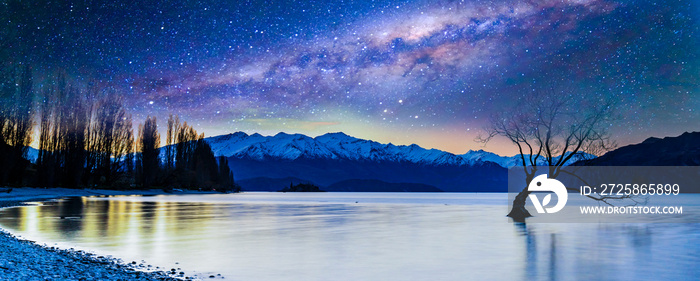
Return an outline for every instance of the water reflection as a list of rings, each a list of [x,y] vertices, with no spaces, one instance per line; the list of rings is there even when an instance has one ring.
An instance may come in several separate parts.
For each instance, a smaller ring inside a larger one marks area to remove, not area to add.
[[[0,210],[0,224],[8,230],[44,242],[62,242],[68,245],[122,257],[127,261],[144,259],[150,263],[208,274],[221,273],[233,280],[490,280],[604,280],[693,279],[700,274],[700,227],[696,224],[545,224],[508,223],[503,206],[490,204],[474,205],[475,195],[453,195],[452,204],[462,196],[470,203],[459,205],[432,204],[388,204],[377,198],[371,204],[355,204],[355,197],[344,203],[333,194],[313,200],[297,200],[290,194],[264,194],[260,195],[183,196],[92,198],[71,198],[42,205]],[[240,200],[246,196],[265,196],[264,200]],[[485,202],[498,195],[480,195]],[[365,201],[376,195],[359,194]]]
[[[514,224],[526,245],[523,255],[526,266],[522,280],[696,280],[700,273],[699,245],[700,227],[696,224],[526,224]]]

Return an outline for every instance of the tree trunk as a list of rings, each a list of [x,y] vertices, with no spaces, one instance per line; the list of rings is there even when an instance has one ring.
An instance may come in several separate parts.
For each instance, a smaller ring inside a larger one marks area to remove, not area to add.
[[[529,212],[525,207],[527,197],[530,193],[526,187],[517,195],[513,201],[513,205],[511,210],[507,216],[512,218],[516,222],[525,222],[525,219],[532,216]]]

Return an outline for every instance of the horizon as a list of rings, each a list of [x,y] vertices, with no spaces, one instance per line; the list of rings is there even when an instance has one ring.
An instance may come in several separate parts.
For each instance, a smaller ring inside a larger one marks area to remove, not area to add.
[[[418,143],[403,143],[388,141],[382,141],[374,139],[362,137],[345,132],[339,131],[331,131],[315,135],[311,135],[302,133],[296,133],[283,131],[273,132],[258,132],[236,131],[234,132],[226,133],[208,136],[206,134],[204,138],[210,138],[233,134],[240,132],[246,133],[248,135],[259,134],[266,137],[272,137],[278,134],[282,133],[291,135],[296,134],[301,134],[313,138],[327,134],[342,133],[355,138],[377,142],[383,144],[389,144],[407,146],[415,144],[425,149],[435,149],[454,154],[455,155],[462,155],[471,151],[478,151],[482,150],[487,152],[494,153],[500,156],[507,157],[518,156],[517,148],[510,143],[501,139],[499,141],[508,148],[503,147],[505,151],[511,151],[504,154],[489,149],[489,147],[483,146],[479,146],[472,148],[468,148],[460,152],[456,152],[449,150],[436,147],[425,146]],[[686,133],[692,133],[698,131],[686,130],[676,134],[660,135],[654,135],[643,137],[641,139],[622,144],[618,144],[617,148],[630,145],[638,144],[650,138],[657,138],[676,137]],[[493,141],[489,144],[493,144],[490,147],[494,146]]]
[[[233,132],[209,136],[205,135],[204,139],[236,134],[237,133],[244,133],[249,136],[256,134],[258,134],[264,137],[273,137],[279,134],[286,134],[290,135],[299,134],[312,138],[314,138],[328,134],[341,133],[354,138],[370,141],[374,141],[383,144],[390,144],[398,146],[410,146],[415,144],[424,149],[429,150],[434,149],[453,154],[458,156],[466,154],[473,151],[475,152],[482,151],[495,154],[501,157],[512,157],[520,154],[516,152],[511,154],[503,154],[492,151],[484,147],[478,147],[475,149],[469,149],[463,152],[458,153],[433,147],[427,147],[417,143],[406,143],[386,142],[360,137],[340,131],[334,132],[328,132],[316,135],[309,135],[301,133],[294,133],[281,131],[273,133],[250,132],[242,131]],[[619,145],[615,149],[609,150],[612,151],[621,147],[638,144],[650,138],[657,138],[662,139],[668,137],[677,137],[685,133],[694,133],[699,131],[688,130],[675,135],[653,136],[649,136],[637,142],[627,143],[629,144]],[[165,147],[165,137],[161,136],[162,139],[160,148]],[[34,149],[38,150],[37,146],[33,143],[29,146]],[[600,154],[595,156],[601,156]]]
[[[251,135],[258,134],[264,137],[273,137],[278,134],[286,134],[290,135],[299,134],[312,138],[315,138],[327,134],[342,133],[350,137],[377,142],[381,144],[392,144],[398,146],[404,146],[417,145],[427,150],[435,149],[457,155],[463,155],[472,151],[483,151],[495,154],[502,157],[511,157],[519,155],[519,153],[507,154],[502,154],[489,150],[484,147],[478,147],[475,149],[469,149],[461,153],[454,153],[454,152],[437,148],[424,146],[417,143],[406,143],[386,142],[360,137],[340,131],[336,132],[328,132],[317,135],[309,135],[301,133],[293,133],[281,131],[280,132],[265,134],[267,133],[253,132],[237,131],[233,132],[211,136],[205,136],[205,139],[234,134],[242,132],[250,136]],[[668,137],[677,137],[685,133],[693,133],[697,131],[688,130],[675,135],[653,136],[649,136],[637,142],[634,142],[622,145],[618,145],[615,149],[625,146],[638,144],[650,138],[657,138],[662,139]],[[601,156],[600,154],[595,156]]]
[[[463,155],[473,151],[478,151],[482,150],[486,152],[493,153],[502,157],[511,157],[519,155],[516,148],[512,146],[512,149],[504,149],[504,151],[510,151],[515,150],[515,152],[500,153],[483,146],[481,147],[469,148],[461,152],[454,152],[449,150],[426,146],[416,143],[403,143],[388,141],[382,141],[374,139],[365,138],[340,131],[332,132],[328,132],[316,135],[309,135],[302,133],[297,133],[281,131],[275,132],[256,132],[236,131],[234,132],[225,133],[214,135],[204,135],[204,138],[213,138],[222,136],[235,134],[241,132],[250,135],[258,134],[264,137],[273,137],[278,134],[282,133],[291,135],[298,134],[304,135],[311,138],[315,138],[323,135],[337,133],[342,133],[351,137],[370,141],[374,141],[383,144],[391,144],[399,146],[404,146],[417,145],[428,150],[435,149],[457,155]],[[657,138],[676,137],[681,135],[684,133],[692,133],[697,131],[687,130],[674,135],[654,136],[648,136],[638,141],[618,145],[614,150],[621,147],[631,145],[638,144],[650,138]],[[38,149],[37,140],[35,137],[29,146],[34,149]],[[165,147],[165,136],[161,135],[161,147]],[[511,143],[505,141],[505,146],[512,145]]]

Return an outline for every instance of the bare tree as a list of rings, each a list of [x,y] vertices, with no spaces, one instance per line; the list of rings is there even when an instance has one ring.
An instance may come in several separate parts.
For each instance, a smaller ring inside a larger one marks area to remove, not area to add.
[[[526,199],[530,193],[527,189],[527,185],[536,175],[538,168],[547,167],[549,177],[556,178],[562,170],[560,169],[571,161],[581,160],[591,154],[600,154],[613,148],[616,144],[610,138],[608,131],[613,115],[614,102],[603,95],[595,94],[578,94],[568,90],[549,90],[529,93],[512,108],[492,117],[490,124],[485,130],[487,135],[478,137],[477,141],[485,143],[496,137],[504,137],[517,146],[520,158],[520,163],[526,175],[525,188],[520,191],[513,201],[513,206],[508,216],[517,221],[522,221],[531,215],[525,207]],[[617,198],[588,196],[593,199],[605,202]]]
[[[175,155],[177,139],[177,134],[180,129],[181,125],[179,118],[179,116],[174,116],[170,114],[167,123],[166,148],[166,155],[165,168],[167,172],[172,172],[175,167]]]
[[[165,164],[167,168],[165,175],[164,184],[169,187],[190,188],[197,188],[212,189],[222,191],[236,191],[235,184],[233,180],[233,174],[230,170],[227,159],[221,156],[217,161],[210,145],[204,140],[204,134],[198,134],[196,130],[186,122],[180,123],[180,117],[170,115],[168,121],[168,125],[166,141],[168,145],[165,150],[166,159]]]
[[[129,166],[128,155],[133,152],[133,136],[132,119],[130,115],[125,112],[123,97],[111,89],[107,89],[102,95],[103,97],[98,100],[91,111],[91,118],[90,127],[88,135],[88,150],[90,155],[88,163],[95,176],[100,182],[112,184],[123,175],[128,174]]]
[[[156,117],[152,117],[148,116],[143,125],[139,126],[139,138],[137,142],[141,153],[139,154],[137,162],[139,166],[137,168],[140,172],[142,185],[147,188],[156,183],[157,176],[160,168],[159,154],[160,138],[157,127]]]
[[[78,187],[82,182],[85,170],[85,166],[86,152],[85,154],[86,135],[88,127],[89,117],[85,99],[82,91],[72,87],[67,90],[67,95],[63,104],[62,110],[62,136],[60,140],[63,144],[64,149],[61,151],[64,160],[63,181],[65,187]]]
[[[28,162],[25,158],[28,146],[31,142],[33,123],[33,104],[34,94],[32,74],[29,66],[23,64],[19,66],[0,67],[0,153],[3,157],[0,160],[0,184],[4,184],[10,182],[17,183],[21,183],[23,174]]]
[[[193,156],[197,145],[197,141],[204,138],[204,134],[198,135],[196,130],[185,122],[176,125],[178,129],[175,133],[177,146],[176,147],[175,160],[176,170],[192,170],[194,163]]]
[[[55,136],[55,121],[57,114],[57,102],[56,97],[57,87],[47,87],[43,92],[39,107],[41,112],[39,124],[39,146],[37,164],[37,185],[42,187],[53,186],[56,175],[56,156],[58,152]]]
[[[77,187],[81,184],[85,170],[85,158],[86,136],[89,119],[87,102],[83,91],[76,87],[68,85],[63,75],[51,78],[52,83],[45,88],[40,104],[41,115],[39,125],[39,153],[37,161],[37,170],[38,176],[35,183],[41,186],[53,186],[57,184],[62,184],[67,187]]]

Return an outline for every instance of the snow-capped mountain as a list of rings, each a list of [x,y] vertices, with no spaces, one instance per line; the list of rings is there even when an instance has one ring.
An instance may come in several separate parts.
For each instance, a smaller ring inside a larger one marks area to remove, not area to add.
[[[509,168],[521,164],[520,156],[503,156],[483,150],[471,150],[464,154],[458,155],[435,149],[425,149],[415,144],[407,146],[403,145],[383,144],[373,141],[355,138],[340,132],[326,134],[313,138],[300,134],[293,134],[279,133],[274,136],[263,136],[257,133],[250,135],[243,132],[238,132],[230,134],[206,138],[216,156],[222,156],[257,160],[274,159],[290,160],[301,159],[332,159],[337,160],[405,162],[426,165],[472,166],[492,162],[504,168]],[[27,158],[34,163],[38,157],[38,150],[29,146],[27,153]],[[582,159],[573,156],[565,165],[568,165]],[[543,166],[547,164],[542,157],[538,163]],[[161,158],[165,159],[165,151],[161,150]]]
[[[292,183],[313,183],[329,190],[348,191],[391,191],[397,189],[411,191],[450,191],[454,192],[473,191],[505,191],[507,170],[497,164],[488,161],[480,162],[467,161],[463,157],[435,149],[424,149],[417,145],[401,145],[385,144],[349,136],[343,133],[331,133],[313,138],[305,135],[280,133],[273,136],[249,135],[242,132],[206,138],[215,155],[227,157],[235,178],[245,191],[269,191],[278,190]]]
[[[484,160],[476,160],[435,149],[425,149],[415,144],[407,146],[403,145],[383,144],[373,141],[355,138],[342,133],[330,133],[314,138],[299,134],[293,134],[279,133],[274,136],[262,136],[258,134],[248,135],[242,132],[204,139],[210,144],[215,155],[256,160],[277,159],[291,160],[302,159],[325,159],[382,162],[395,162],[437,166],[442,165],[458,166],[483,164]]]
[[[313,138],[300,134],[293,134],[279,133],[274,136],[263,136],[257,133],[251,135],[241,132],[213,137],[205,139],[210,145],[215,155],[221,156],[250,159],[262,161],[268,159],[294,160],[299,159],[322,159],[408,163],[437,166],[443,165],[454,166],[465,166],[482,165],[490,161],[503,167],[508,168],[521,164],[520,156],[502,156],[482,150],[472,150],[462,155],[458,155],[435,149],[426,149],[414,144],[409,146],[403,145],[383,144],[373,141],[360,139],[341,133],[329,133]],[[538,163],[542,165],[547,165],[542,158]],[[574,157],[567,164],[575,162]]]

